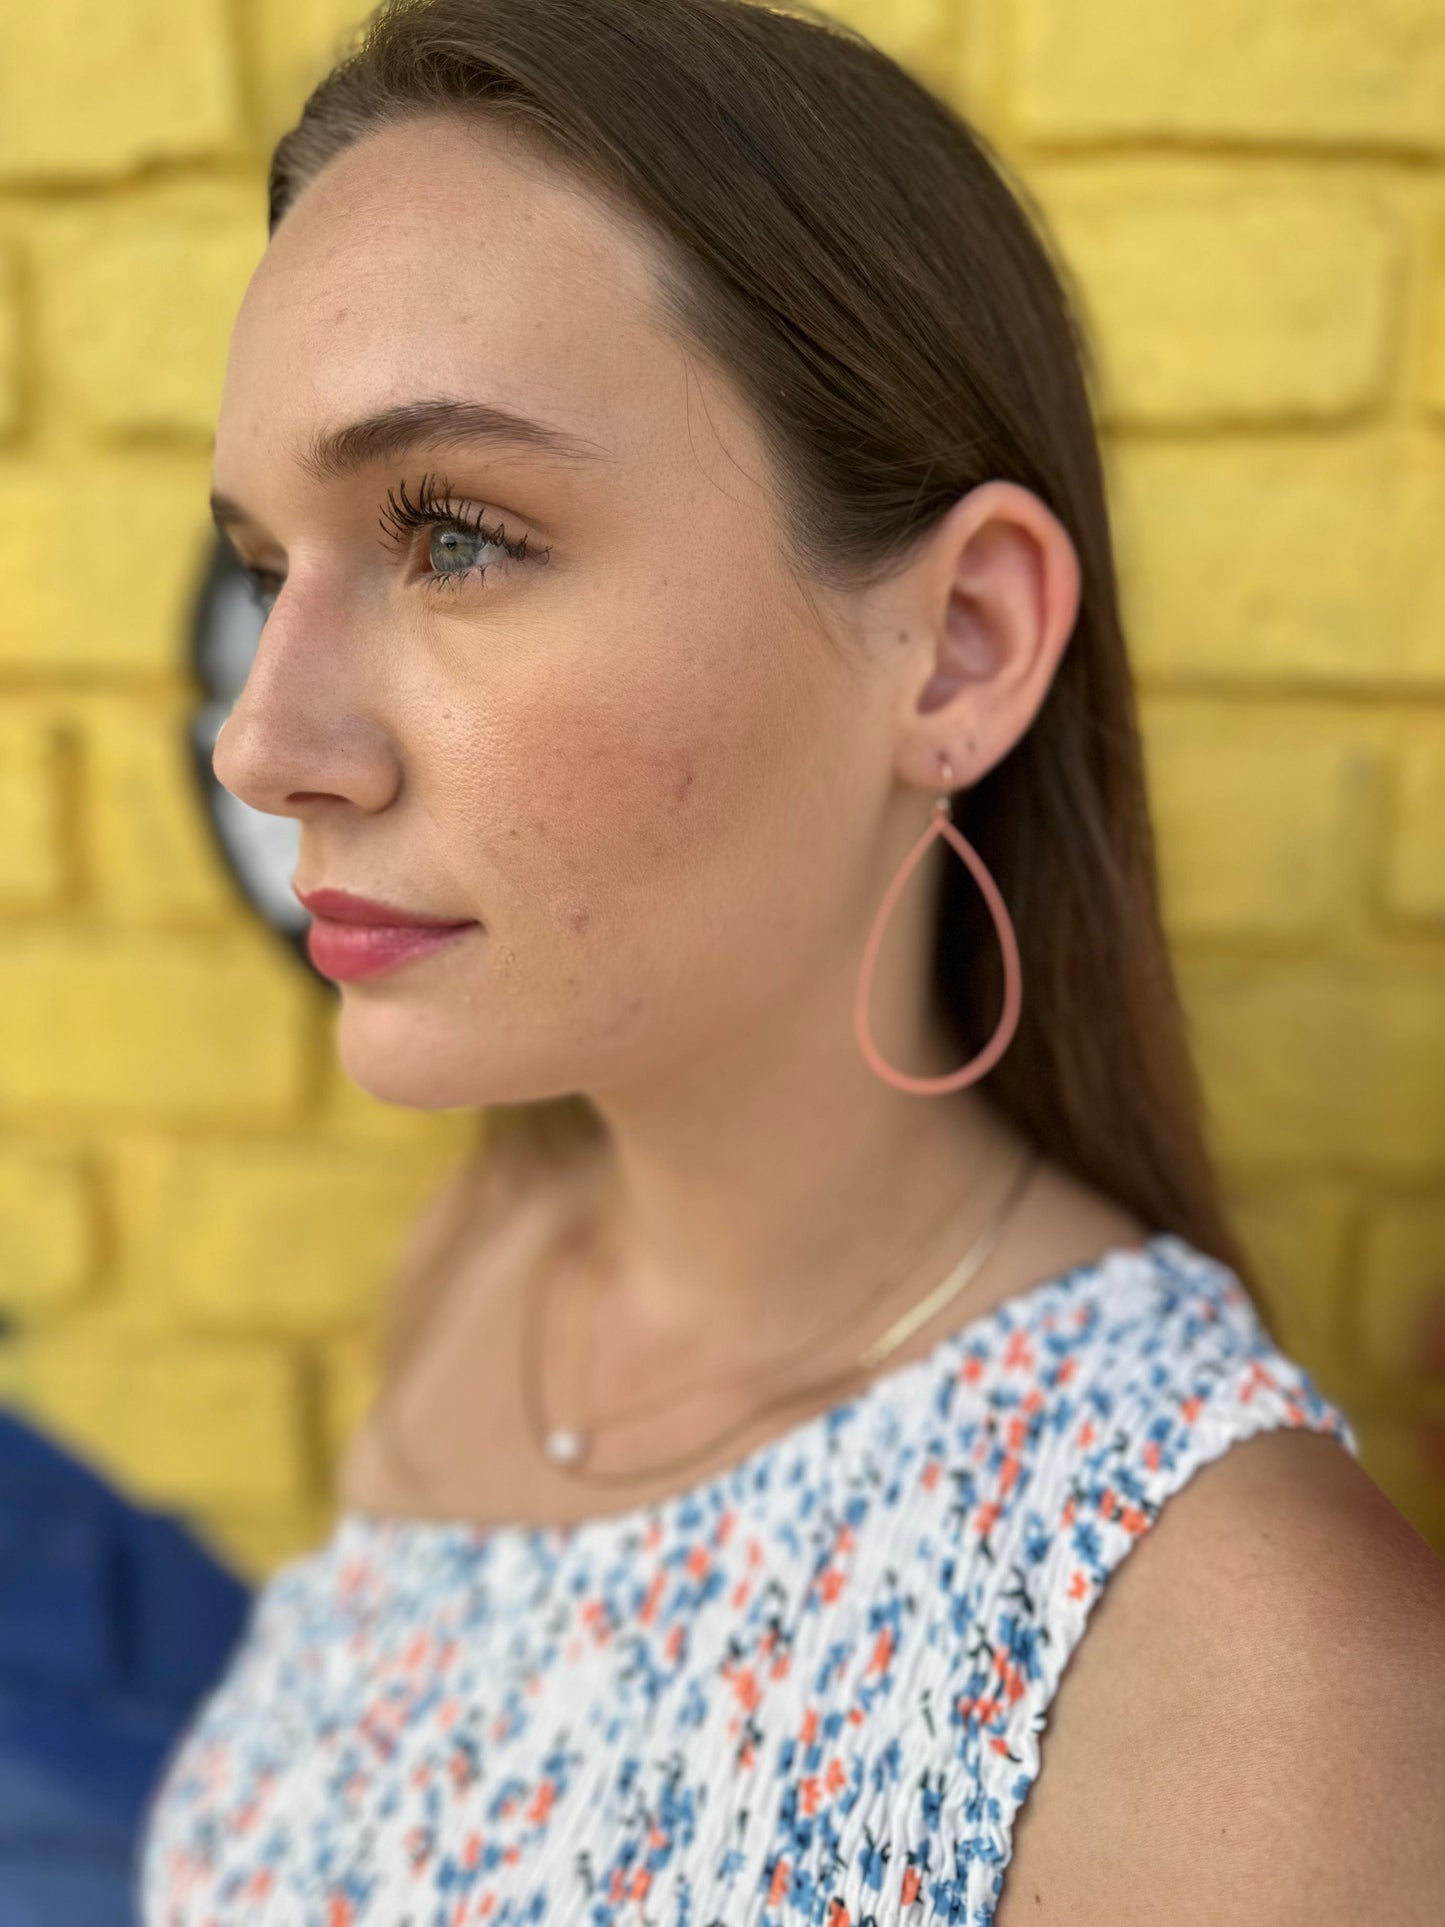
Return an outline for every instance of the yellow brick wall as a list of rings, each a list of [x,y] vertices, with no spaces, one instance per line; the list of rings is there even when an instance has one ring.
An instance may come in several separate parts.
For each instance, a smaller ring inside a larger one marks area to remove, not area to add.
[[[1174,938],[1232,1201],[1292,1348],[1357,1422],[1368,1468],[1441,1551],[1445,1551],[1445,0],[839,0],[838,10],[970,112],[1050,220],[1101,360],[1100,406]],[[176,1506],[254,1578],[325,1530],[336,1447],[367,1397],[377,1313],[408,1217],[477,1130],[474,1118],[418,1116],[371,1101],[338,1071],[331,1000],[245,909],[198,818],[180,733],[195,696],[186,659],[191,606],[210,539],[204,494],[229,323],[264,241],[264,159],[360,9],[339,0],[53,0],[0,11],[0,1268],[0,1302],[16,1332],[0,1349],[0,1388],[147,1500]]]

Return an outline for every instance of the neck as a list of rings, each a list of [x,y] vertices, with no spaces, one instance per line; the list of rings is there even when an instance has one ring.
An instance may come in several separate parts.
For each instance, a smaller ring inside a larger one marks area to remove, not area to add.
[[[930,1280],[908,1264],[958,1254],[996,1210],[1019,1168],[1026,1142],[973,1086],[935,1098],[901,1092],[879,1079],[864,1062],[847,1026],[789,1019],[786,1050],[766,1036],[688,1069],[671,1066],[665,1085],[592,1095],[606,1128],[597,1223],[607,1263],[609,1313],[652,1349],[715,1358],[763,1356],[825,1322],[829,1303],[847,1312],[892,1277],[913,1278],[919,1292]],[[950,1069],[948,1045],[935,1037],[903,1061]]]

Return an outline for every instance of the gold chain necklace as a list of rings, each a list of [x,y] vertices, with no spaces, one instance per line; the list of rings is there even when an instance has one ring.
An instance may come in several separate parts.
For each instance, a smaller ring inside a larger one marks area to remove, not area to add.
[[[809,1394],[840,1387],[885,1359],[966,1287],[988,1257],[1039,1161],[1039,1152],[1029,1151],[995,1214],[943,1281],[907,1311],[847,1367],[801,1388]],[[542,1293],[531,1293],[527,1307],[526,1362],[522,1385],[528,1423],[536,1444],[550,1462],[587,1484],[624,1485],[638,1480],[638,1470],[610,1474],[586,1468],[594,1436],[577,1428],[549,1426],[543,1412],[540,1364],[543,1314]],[[755,1423],[761,1415],[792,1403],[800,1396],[796,1389],[767,1400],[721,1434],[687,1454],[642,1469],[644,1477],[691,1466]]]

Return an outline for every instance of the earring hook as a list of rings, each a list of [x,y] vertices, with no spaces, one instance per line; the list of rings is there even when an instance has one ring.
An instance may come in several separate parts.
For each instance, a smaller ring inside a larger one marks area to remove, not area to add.
[[[935,813],[951,817],[952,811],[952,800],[950,792],[954,786],[953,768],[946,754],[940,752],[940,760],[945,791],[934,798],[933,809]]]

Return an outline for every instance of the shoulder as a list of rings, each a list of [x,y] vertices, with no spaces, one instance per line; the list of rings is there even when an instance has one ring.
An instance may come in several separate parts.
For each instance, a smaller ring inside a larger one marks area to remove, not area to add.
[[[1194,1472],[1110,1577],[1057,1689],[1042,1740],[1040,1776],[1019,1817],[997,1927],[1067,1921],[1074,1927],[1232,1922],[1241,1927],[1337,1927],[1374,1917],[1407,1926],[1438,1920],[1445,1868],[1445,1566],[1335,1437],[1285,1426],[1246,1437]]]

